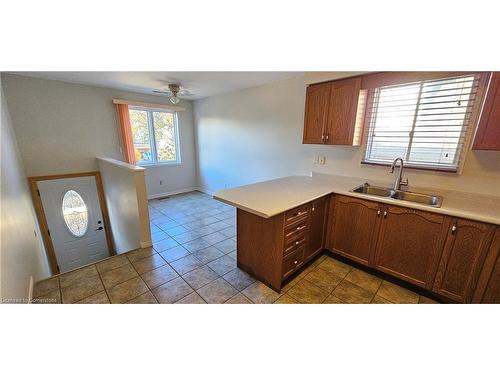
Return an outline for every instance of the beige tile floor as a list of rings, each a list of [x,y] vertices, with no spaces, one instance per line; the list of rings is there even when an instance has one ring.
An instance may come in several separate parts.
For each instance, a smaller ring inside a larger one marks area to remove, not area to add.
[[[343,263],[324,254],[294,278],[283,288],[281,293],[277,293],[236,267],[236,244],[235,209],[198,191],[174,196],[163,200],[150,200],[150,216],[153,247],[132,251],[56,277],[38,282],[35,287],[34,303],[183,303],[187,304],[222,303],[244,304],[249,303],[434,303],[432,300]]]

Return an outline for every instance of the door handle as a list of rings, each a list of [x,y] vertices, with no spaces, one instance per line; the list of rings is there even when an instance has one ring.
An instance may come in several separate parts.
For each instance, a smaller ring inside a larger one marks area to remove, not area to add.
[[[103,226],[100,226],[96,229],[94,230],[98,231],[103,230]]]

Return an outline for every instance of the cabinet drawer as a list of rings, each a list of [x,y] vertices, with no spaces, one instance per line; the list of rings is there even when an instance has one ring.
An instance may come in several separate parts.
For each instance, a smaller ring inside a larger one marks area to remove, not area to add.
[[[295,241],[295,239],[304,236],[308,231],[308,225],[307,220],[303,220],[299,222],[298,222],[294,225],[292,225],[286,228],[284,234],[285,244],[288,244]]]
[[[290,275],[297,269],[302,266],[303,262],[303,249],[301,248],[299,249],[294,251],[287,256],[283,259],[282,275],[282,279],[286,278]]]
[[[287,227],[290,225],[294,225],[299,221],[308,217],[309,211],[309,205],[306,204],[288,211],[285,214],[285,226]]]
[[[305,235],[302,236],[297,238],[290,242],[286,244],[285,245],[284,250],[283,257],[287,257],[289,254],[298,249],[304,247],[307,241]]]

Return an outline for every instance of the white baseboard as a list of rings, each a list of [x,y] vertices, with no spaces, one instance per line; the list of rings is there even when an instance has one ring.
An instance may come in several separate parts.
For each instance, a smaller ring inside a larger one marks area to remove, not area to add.
[[[29,286],[28,297],[28,303],[31,303],[33,298],[34,281],[33,276],[30,276]]]
[[[191,187],[191,188],[180,189],[178,190],[166,192],[164,192],[156,194],[148,195],[148,200],[160,198],[173,195],[189,192],[198,190],[199,189],[195,187]]]
[[[151,240],[147,241],[141,241],[140,244],[141,248],[147,248],[153,246],[153,244]]]
[[[195,190],[202,192],[209,195],[213,196],[214,192],[214,191],[209,190],[202,187],[197,187]]]

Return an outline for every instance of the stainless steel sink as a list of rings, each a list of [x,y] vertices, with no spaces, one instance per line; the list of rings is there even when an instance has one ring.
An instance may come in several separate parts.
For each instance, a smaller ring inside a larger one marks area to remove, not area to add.
[[[390,197],[394,191],[393,190],[382,187],[370,186],[370,185],[366,183],[352,190],[354,192],[363,194],[372,195],[383,197]]]
[[[350,191],[362,194],[383,197],[398,200],[421,204],[434,207],[441,207],[443,199],[442,197],[435,195],[430,195],[406,191],[399,190],[395,190],[388,188],[382,187],[372,186],[367,183],[362,185],[355,188]]]
[[[417,193],[404,191],[396,191],[392,194],[391,198],[411,202],[427,205],[429,206],[440,207],[442,203],[443,198],[439,196],[428,195],[424,194]]]

